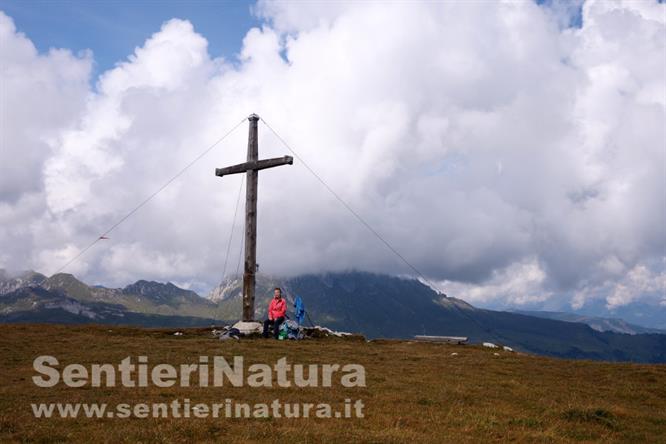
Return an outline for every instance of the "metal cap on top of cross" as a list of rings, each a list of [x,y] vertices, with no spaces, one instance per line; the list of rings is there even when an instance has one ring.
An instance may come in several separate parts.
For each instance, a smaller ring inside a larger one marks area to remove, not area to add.
[[[245,237],[245,243],[243,287],[243,305],[242,320],[247,322],[254,321],[254,311],[256,274],[257,205],[258,170],[260,170],[293,163],[293,157],[289,156],[259,160],[258,151],[258,126],[259,116],[253,113],[248,117],[249,123],[249,129],[247,155],[247,162],[227,167],[216,169],[215,175],[220,177],[231,174],[246,173]]]

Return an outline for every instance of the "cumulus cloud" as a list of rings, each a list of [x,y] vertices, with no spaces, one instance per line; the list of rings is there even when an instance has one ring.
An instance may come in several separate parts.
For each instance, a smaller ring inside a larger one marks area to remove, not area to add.
[[[26,37],[17,32],[10,18],[1,15],[3,175],[0,196],[0,266],[52,271],[119,219],[244,116],[256,111],[277,130],[327,183],[426,276],[439,283],[444,292],[482,304],[500,300],[509,305],[559,302],[578,305],[587,298],[607,298],[609,305],[625,303],[662,290],[666,244],[665,145],[666,74],[664,5],[656,2],[587,2],[582,5],[580,27],[571,26],[578,11],[555,1],[543,7],[531,2],[452,2],[430,3],[323,2],[304,6],[291,2],[261,1],[254,8],[264,25],[248,31],[237,59],[212,58],[205,39],[185,20],[169,20],[126,59],[87,86],[92,56],[59,50],[39,55]],[[72,266],[85,279],[117,286],[135,278],[175,279],[201,291],[220,280],[241,177],[215,178],[214,168],[244,161],[247,131],[244,126]],[[405,275],[411,271],[351,216],[298,162],[259,173],[259,271],[286,274],[355,268]],[[260,127],[260,155],[267,157],[290,154],[265,127]],[[238,228],[227,271],[235,271],[240,245]],[[3,174],[11,159],[19,166]]]
[[[666,274],[663,258],[662,263],[655,266],[638,264],[616,279],[608,279],[603,282],[596,282],[583,287],[576,292],[572,301],[573,308],[582,308],[590,298],[599,299],[604,301],[607,309],[612,310],[636,301],[645,302],[655,305],[666,305]]]
[[[494,271],[492,277],[481,284],[474,284],[446,281],[439,284],[450,293],[473,304],[478,303],[486,305],[490,304],[504,306],[534,306],[545,302],[552,297],[553,293],[544,288],[546,274],[535,259],[512,264],[504,269]]]
[[[87,100],[92,60],[90,53],[74,54],[65,49],[51,49],[47,54],[39,54],[29,38],[17,31],[12,20],[0,10],[0,265],[9,268],[38,268],[40,251],[50,245],[48,240],[37,240],[34,234],[41,231],[48,232],[56,228],[59,222],[51,217],[45,197],[43,167],[58,149],[58,139],[61,131],[78,120]]]

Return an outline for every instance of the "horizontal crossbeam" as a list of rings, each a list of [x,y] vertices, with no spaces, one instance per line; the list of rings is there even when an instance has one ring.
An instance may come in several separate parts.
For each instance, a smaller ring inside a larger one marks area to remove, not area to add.
[[[227,175],[241,173],[253,170],[260,170],[270,168],[287,164],[292,165],[293,163],[293,157],[289,156],[285,156],[281,157],[247,162],[227,167],[215,169],[215,175],[221,177]]]

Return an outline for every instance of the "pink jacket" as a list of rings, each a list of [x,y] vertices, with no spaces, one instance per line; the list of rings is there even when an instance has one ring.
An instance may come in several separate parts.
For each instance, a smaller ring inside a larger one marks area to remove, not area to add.
[[[286,302],[284,298],[282,298],[279,300],[273,298],[269,304],[268,313],[269,319],[274,320],[280,317],[284,317],[286,313]]]

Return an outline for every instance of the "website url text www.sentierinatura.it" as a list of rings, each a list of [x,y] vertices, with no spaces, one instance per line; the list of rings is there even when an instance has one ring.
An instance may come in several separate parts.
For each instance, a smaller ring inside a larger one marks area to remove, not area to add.
[[[195,403],[186,398],[182,400],[176,400],[166,403],[138,403],[134,404],[122,403],[113,406],[103,403],[46,403],[30,404],[35,418],[118,418],[122,419],[131,418],[259,418],[335,418],[340,419],[364,417],[364,404],[362,400],[347,399],[336,407],[329,403],[304,403],[282,402],[278,399],[265,403],[248,403],[227,399],[219,403]]]

